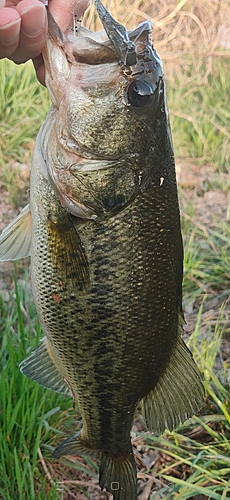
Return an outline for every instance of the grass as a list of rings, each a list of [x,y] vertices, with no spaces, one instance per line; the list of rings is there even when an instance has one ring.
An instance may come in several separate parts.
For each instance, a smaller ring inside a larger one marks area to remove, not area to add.
[[[41,415],[50,408],[48,395],[40,387],[32,384],[20,374],[18,366],[22,356],[26,351],[26,337],[29,328],[24,328],[24,320],[21,305],[25,295],[21,290],[21,298],[16,285],[16,292],[5,306],[4,299],[1,300],[1,330],[2,334],[1,363],[1,374],[0,385],[1,395],[0,418],[1,425],[0,468],[0,497],[4,500],[19,498],[35,498],[38,490],[38,481],[40,475],[37,464],[37,450],[40,442],[43,426]],[[34,334],[32,343],[37,344],[40,332],[36,324],[32,319],[31,326]],[[46,485],[41,489],[41,498],[46,496]],[[26,314],[27,321],[30,310]]]
[[[230,497],[230,380],[228,348],[224,350],[223,346],[228,345],[230,314],[229,300],[230,236],[230,204],[225,214],[210,214],[207,224],[198,219],[193,194],[179,188],[185,249],[184,270],[184,305],[187,315],[186,339],[204,376],[207,395],[206,403],[200,415],[186,422],[173,432],[157,437],[138,431],[133,443],[142,460],[138,474],[141,487],[140,499],[189,499],[200,500],[213,499],[224,500]],[[62,459],[57,463],[49,457],[58,441],[78,427],[80,418],[77,409],[71,409],[71,400],[44,389],[20,374],[18,366],[29,350],[37,345],[42,335],[27,280],[16,284],[14,292],[0,296],[1,373],[0,378],[0,500],[50,500],[78,498],[93,498],[87,487],[89,479],[96,492],[98,467],[89,459],[68,460]],[[199,0],[193,2],[135,1],[132,9],[124,9],[125,1],[108,2],[112,14],[130,27],[152,15],[155,24],[154,39],[165,64],[169,107],[176,157],[193,158],[197,166],[198,185],[201,166],[207,163],[209,171],[200,194],[201,201],[209,191],[228,193],[230,188],[228,179],[230,154],[229,141],[230,131],[229,124],[230,64],[225,51],[215,43],[216,35],[225,17],[218,10],[218,0],[211,0],[205,4]],[[31,63],[15,67],[10,61],[0,61],[0,189],[9,191],[11,202],[17,206],[21,203],[27,180],[22,186],[19,181],[23,164],[29,164],[35,138],[49,107],[47,91],[38,84]],[[86,23],[96,26],[97,20],[92,8],[86,16]],[[190,42],[197,37],[200,42],[198,47],[199,59]],[[15,266],[15,276],[22,275],[21,264]],[[227,2],[221,3],[228,9]]]
[[[181,500],[192,498],[207,498],[221,500],[229,497],[230,489],[230,412],[229,393],[225,386],[217,379],[213,369],[215,357],[218,350],[221,337],[220,332],[216,331],[215,339],[210,346],[208,340],[200,344],[199,339],[197,344],[197,331],[196,329],[190,340],[195,356],[206,378],[205,383],[208,399],[202,415],[195,417],[179,427],[175,432],[167,433],[162,437],[157,438],[153,436],[144,437],[147,447],[159,451],[159,455],[166,457],[156,475],[163,483],[161,487],[157,489],[157,495],[164,494],[163,499],[177,498]],[[198,353],[196,352],[198,343],[200,348]],[[200,352],[206,355],[201,356]],[[154,494],[151,498],[155,498]]]
[[[18,66],[6,59],[1,61],[0,100],[0,117],[1,127],[0,150],[0,164],[2,168],[9,160],[9,151],[10,153],[10,158],[19,161],[25,159],[25,151],[27,147],[37,134],[41,124],[45,117],[49,108],[49,100],[47,92],[37,81],[35,77],[31,62]]]
[[[230,288],[229,278],[230,252],[230,230],[228,222],[222,222],[216,229],[206,228],[205,236],[203,230],[199,228],[192,229],[190,224],[190,231],[186,231],[185,242],[184,271],[184,305],[196,299],[208,294],[212,295],[216,293],[225,295],[225,299],[229,296]],[[192,224],[194,219],[190,219]]]
[[[49,458],[54,444],[79,424],[79,416],[77,410],[71,410],[71,400],[44,389],[20,374],[18,366],[29,350],[37,345],[42,332],[38,323],[30,294],[24,283],[16,285],[15,292],[10,295],[7,302],[1,297],[0,311],[2,339],[0,391],[1,395],[0,410],[0,496],[1,500],[24,499],[48,500],[69,499],[72,490],[84,492],[85,498],[92,499],[85,487],[90,478],[95,483],[98,471],[97,465],[90,461],[62,459],[59,465]],[[158,437],[138,432],[133,442],[134,446],[141,445],[144,452],[158,451],[158,467],[142,468],[138,475],[147,482],[151,478],[156,480],[157,488],[153,489],[151,499],[158,498],[172,499],[172,494],[178,499],[196,498],[197,493],[206,498],[223,500],[230,492],[230,396],[226,373],[222,369],[222,381],[216,376],[215,363],[224,330],[224,306],[220,311],[214,327],[210,325],[206,337],[202,337],[204,301],[198,313],[196,326],[188,343],[204,376],[207,395],[206,405],[200,416],[189,420],[173,432],[167,432],[162,436]]]
[[[10,202],[15,205],[19,205],[23,197],[20,192],[19,186],[22,184],[24,191],[28,188],[28,179],[26,179],[27,183],[22,182],[23,164],[30,164],[33,148],[35,138],[41,125],[44,120],[50,106],[50,102],[47,90],[37,83],[31,61],[18,67],[14,63],[5,59],[0,62],[0,152],[0,183],[6,187],[9,193]]]
[[[224,168],[229,173],[230,149],[230,111],[227,103],[230,90],[230,63],[229,59],[216,59],[213,64],[212,72],[208,77],[206,83],[199,83],[194,85],[194,80],[193,67],[189,68],[182,78],[176,79],[169,84],[168,99],[172,128],[177,156],[199,158],[201,162],[209,162],[215,165],[221,172]]]
[[[79,416],[76,411],[71,410],[71,403],[70,399],[57,394],[50,395],[48,391],[23,376],[19,370],[19,363],[26,355],[27,351],[37,345],[42,334],[31,298],[28,301],[28,291],[24,284],[15,285],[15,292],[10,295],[7,302],[1,296],[0,303],[1,360],[0,392],[1,396],[0,407],[0,498],[4,500],[45,499],[54,500],[59,499],[64,489],[54,481],[49,482],[45,480],[41,447],[45,449],[46,455],[50,456],[58,435],[63,436],[63,432],[59,428],[65,429],[66,425],[74,425],[74,420]],[[78,469],[82,471],[89,470],[93,476],[97,475],[90,465],[89,469],[79,462]]]

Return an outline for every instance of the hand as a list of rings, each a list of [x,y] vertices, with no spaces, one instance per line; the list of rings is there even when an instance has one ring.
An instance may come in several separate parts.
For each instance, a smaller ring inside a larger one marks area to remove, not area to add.
[[[44,84],[45,71],[41,52],[45,44],[47,35],[47,18],[46,9],[40,0],[0,0],[0,59],[6,57],[18,64],[26,61],[32,57],[39,81]],[[90,0],[49,0],[49,10],[62,31],[66,31],[73,21],[73,11],[77,17],[81,17],[88,6]]]

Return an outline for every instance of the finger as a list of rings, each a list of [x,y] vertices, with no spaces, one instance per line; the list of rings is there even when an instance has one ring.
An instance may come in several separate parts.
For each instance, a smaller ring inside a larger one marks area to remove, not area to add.
[[[38,0],[21,0],[15,8],[21,17],[21,30],[20,41],[17,50],[13,55],[12,58],[16,63],[20,63],[37,56],[41,53],[46,41],[47,31],[47,16],[45,6]]]
[[[73,20],[73,11],[79,19],[83,14],[86,9],[89,5],[89,0],[66,0],[62,2],[62,0],[50,0],[49,5],[49,9],[61,29],[64,31],[72,24]],[[45,86],[45,68],[43,59],[41,55],[33,59],[33,63],[36,71],[37,77],[41,84]]]
[[[34,66],[37,76],[38,79],[41,84],[45,86],[45,68],[43,59],[42,55],[39,56],[33,59],[33,62]]]
[[[89,6],[90,4],[90,0],[75,0],[74,5],[74,15],[79,19],[81,19],[82,18],[84,13]]]
[[[19,43],[21,23],[21,19],[19,13],[15,9],[9,8],[5,8],[0,10],[0,58],[8,57],[12,55],[17,49]]]
[[[89,0],[49,0],[49,9],[59,27],[65,32],[73,23],[73,15],[75,15],[79,18],[81,18],[84,12],[89,6]]]

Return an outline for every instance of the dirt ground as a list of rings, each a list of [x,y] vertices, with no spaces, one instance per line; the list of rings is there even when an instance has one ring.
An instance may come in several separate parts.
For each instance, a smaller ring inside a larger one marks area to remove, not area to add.
[[[222,186],[228,186],[229,180],[229,174],[216,172],[212,165],[200,165],[192,160],[184,160],[178,159],[176,165],[178,182],[180,187],[180,197],[181,213],[184,218],[190,220],[206,237],[209,229],[217,230],[219,221],[230,221],[230,200],[229,189],[223,191]],[[218,357],[216,367],[217,371],[221,370],[224,360],[230,367],[230,280],[228,286],[222,293],[213,291],[211,295],[205,303],[203,309],[201,320],[200,334],[206,336],[209,331],[208,326],[213,324],[213,330],[220,313],[220,308],[224,302],[225,306],[222,321],[224,326],[225,334],[222,340],[221,350]],[[196,303],[190,303],[185,308],[185,320],[186,318],[185,332],[189,335],[193,330],[196,323],[198,308]],[[194,213],[192,218],[186,213],[185,208],[189,202],[194,208]],[[210,243],[215,253],[218,252],[210,238]],[[229,371],[229,383],[230,381],[230,369]]]

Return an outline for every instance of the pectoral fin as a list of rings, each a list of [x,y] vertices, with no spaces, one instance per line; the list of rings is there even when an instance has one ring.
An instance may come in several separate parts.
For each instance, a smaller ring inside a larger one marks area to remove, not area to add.
[[[0,236],[0,261],[17,260],[26,257],[30,255],[30,251],[32,235],[32,218],[29,204],[22,211],[2,232]]]
[[[47,339],[45,337],[40,345],[32,352],[30,356],[21,362],[20,367],[20,371],[29,378],[35,381],[44,387],[56,392],[63,393],[68,395],[72,395],[71,391],[66,381],[63,377],[58,368],[52,356]]]
[[[164,374],[163,374],[154,388],[142,401],[143,416],[146,422],[147,426],[152,432],[160,434],[166,429],[172,430],[187,419],[194,415],[202,406],[204,398],[204,390],[199,371],[189,350],[181,338],[179,338],[171,356],[169,363]]]

